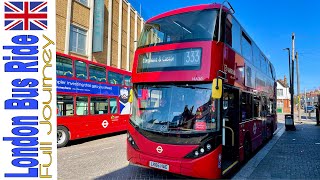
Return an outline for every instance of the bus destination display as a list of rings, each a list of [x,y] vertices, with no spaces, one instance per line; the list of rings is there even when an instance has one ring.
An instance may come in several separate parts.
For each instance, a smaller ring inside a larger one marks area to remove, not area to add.
[[[138,72],[145,72],[160,71],[181,70],[195,70],[200,68],[202,51],[199,47],[194,49],[184,49],[172,51],[170,51],[154,52],[140,55],[139,58],[139,63]]]

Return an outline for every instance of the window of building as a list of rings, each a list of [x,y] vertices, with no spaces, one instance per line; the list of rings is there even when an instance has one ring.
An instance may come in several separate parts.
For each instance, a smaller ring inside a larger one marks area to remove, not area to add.
[[[90,63],[89,67],[90,79],[91,80],[99,82],[106,82],[106,69],[104,67],[100,67],[95,65],[91,65]]]
[[[123,85],[123,75],[113,72],[109,71],[108,74],[108,82],[111,84],[118,84]]]
[[[62,95],[57,95],[57,116],[70,116],[74,115],[74,109],[73,98],[72,96]]]
[[[277,89],[277,96],[283,96],[283,89]]]
[[[79,115],[88,115],[88,97],[87,97],[80,96],[76,97],[76,114]]]
[[[78,2],[86,6],[88,6],[88,0],[77,0]]]
[[[132,86],[131,77],[129,76],[125,76],[125,85],[128,86]]]
[[[117,100],[116,98],[110,98],[110,110],[111,114],[117,114],[118,113],[118,109]]]
[[[82,79],[87,79],[87,67],[86,63],[85,63],[81,61],[75,61],[75,71],[76,71],[75,73],[77,78]]]
[[[92,97],[90,103],[90,114],[106,114],[108,113],[108,109],[109,105],[108,98],[100,97]]]
[[[248,36],[243,32],[242,31],[241,46],[241,50],[242,50],[241,52],[243,57],[247,60],[251,62],[252,62],[252,51],[251,42]]]
[[[81,28],[77,27],[73,25],[71,25],[70,32],[70,51],[74,52],[84,55],[88,54],[87,53],[86,49],[87,39],[87,31]]]
[[[72,77],[73,75],[72,60],[64,57],[58,56],[57,55],[56,62],[57,60],[56,64],[57,62],[56,68],[57,66],[56,72],[57,76],[63,76]]]

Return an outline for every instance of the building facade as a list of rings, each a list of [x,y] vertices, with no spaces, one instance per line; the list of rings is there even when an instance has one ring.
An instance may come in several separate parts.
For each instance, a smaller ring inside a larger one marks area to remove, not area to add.
[[[81,57],[92,61],[109,65],[121,69],[131,71],[134,57],[134,52],[137,46],[137,41],[143,28],[144,20],[132,6],[128,1],[124,0],[56,0],[56,20],[57,24],[56,28],[57,46],[57,51],[63,53]]]
[[[280,113],[290,113],[291,111],[291,94],[289,90],[289,88],[286,77],[285,76],[283,80],[278,80],[277,83],[277,112]]]

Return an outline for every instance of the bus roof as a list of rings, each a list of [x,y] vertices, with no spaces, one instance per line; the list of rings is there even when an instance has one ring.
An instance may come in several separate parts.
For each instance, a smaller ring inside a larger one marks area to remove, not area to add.
[[[189,12],[202,10],[211,9],[216,9],[221,7],[221,4],[211,3],[213,4],[206,4],[191,6],[177,9],[170,11],[164,13],[153,17],[148,20],[147,23],[161,18],[178,14]],[[225,11],[229,11],[229,9],[224,6],[223,5],[223,10]]]

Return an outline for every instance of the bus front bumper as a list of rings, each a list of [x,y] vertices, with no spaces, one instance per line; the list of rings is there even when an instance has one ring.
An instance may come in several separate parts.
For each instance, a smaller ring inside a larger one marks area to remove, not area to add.
[[[130,163],[148,168],[160,169],[161,170],[176,174],[198,178],[202,178],[211,179],[221,178],[221,155],[222,149],[221,145],[214,150],[210,153],[201,157],[194,159],[189,159],[185,158],[181,159],[173,159],[173,158],[150,155],[146,153],[142,153],[136,150],[127,142],[127,158]]]

